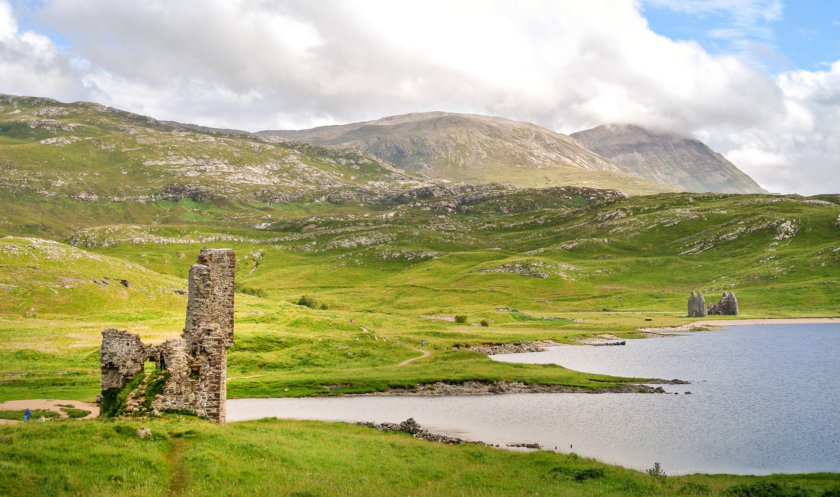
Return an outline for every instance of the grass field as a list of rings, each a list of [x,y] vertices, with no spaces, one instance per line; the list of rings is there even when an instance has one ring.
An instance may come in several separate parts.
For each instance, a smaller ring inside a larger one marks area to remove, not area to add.
[[[0,495],[103,495],[128,496],[183,495],[277,496],[385,496],[396,495],[423,496],[519,496],[563,496],[596,495],[608,496],[745,495],[832,497],[840,494],[840,476],[835,474],[783,475],[752,477],[724,475],[657,476],[603,464],[590,459],[544,451],[520,453],[474,445],[448,446],[417,440],[406,434],[384,432],[342,423],[266,420],[223,425],[174,416],[141,422],[59,421],[0,427]],[[153,435],[140,440],[136,429],[147,426]],[[662,465],[667,475],[667,460]]]

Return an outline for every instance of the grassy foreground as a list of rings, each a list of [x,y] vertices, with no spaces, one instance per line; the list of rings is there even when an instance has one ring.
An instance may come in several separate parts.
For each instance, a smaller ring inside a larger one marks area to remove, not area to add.
[[[381,432],[368,428],[339,423],[267,420],[219,425],[186,418],[171,417],[144,422],[62,421],[0,426],[0,495],[94,495],[129,496],[183,495],[272,496],[449,496],[538,495],[577,496],[581,495],[630,496],[707,495],[711,496],[786,495],[824,497],[840,495],[840,474],[823,474],[756,477],[724,475],[655,476],[604,464],[578,456],[545,452],[519,453],[473,445],[448,446],[417,440],[406,434]],[[141,440],[135,432],[139,427],[149,427],[153,436]]]

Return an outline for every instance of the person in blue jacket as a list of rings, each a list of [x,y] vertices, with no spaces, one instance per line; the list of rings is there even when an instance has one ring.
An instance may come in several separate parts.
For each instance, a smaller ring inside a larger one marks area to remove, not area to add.
[[[31,417],[31,413],[30,409],[27,408],[24,413],[23,419],[24,421],[28,421]]]

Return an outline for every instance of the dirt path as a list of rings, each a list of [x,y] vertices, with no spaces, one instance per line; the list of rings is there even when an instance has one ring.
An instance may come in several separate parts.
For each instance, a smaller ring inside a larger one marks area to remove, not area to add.
[[[186,488],[190,477],[189,472],[183,460],[182,455],[187,444],[186,440],[174,439],[171,451],[167,454],[166,459],[171,469],[172,479],[166,494],[171,497],[181,496]]]
[[[29,400],[16,400],[0,403],[0,410],[10,410],[14,411],[27,409],[34,410],[48,410],[58,413],[62,419],[68,418],[68,414],[60,409],[63,407],[69,407],[86,410],[91,412],[86,416],[78,419],[92,419],[97,417],[101,411],[97,404],[87,402],[71,400],[31,399]],[[0,420],[0,423],[7,424],[21,422],[16,420]]]
[[[416,349],[418,348],[411,348],[419,353],[420,351],[422,355],[420,356],[408,359],[396,365],[399,367],[400,366],[404,366],[414,361],[425,358],[431,355],[431,352],[426,350]]]
[[[245,379],[261,377],[265,375],[261,374],[257,374],[255,375],[245,376],[235,377],[231,377],[227,378],[228,381],[233,380]]]

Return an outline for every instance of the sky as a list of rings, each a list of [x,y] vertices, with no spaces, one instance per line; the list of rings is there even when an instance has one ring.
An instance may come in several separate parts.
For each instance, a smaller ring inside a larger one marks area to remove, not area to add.
[[[493,115],[531,122],[567,134],[606,123],[631,123],[700,139],[725,156],[769,191],[801,194],[840,193],[840,2],[833,0],[506,0],[287,0],[137,0],[0,0],[0,93],[49,97],[64,101],[92,101],[160,119],[243,130],[293,129],[370,120],[390,115],[438,110]]]

